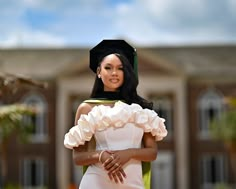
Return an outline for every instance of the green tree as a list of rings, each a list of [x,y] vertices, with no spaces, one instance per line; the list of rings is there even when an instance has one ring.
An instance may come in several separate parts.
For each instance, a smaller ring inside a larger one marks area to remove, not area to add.
[[[9,141],[12,135],[16,134],[21,139],[26,142],[29,135],[28,135],[31,130],[32,126],[33,125],[29,122],[29,118],[25,123],[24,119],[28,116],[30,117],[36,114],[35,108],[20,104],[15,104],[14,94],[16,94],[20,88],[26,89],[26,86],[28,89],[35,87],[44,89],[48,87],[47,82],[38,81],[31,78],[20,75],[8,73],[0,73],[0,98],[4,98],[4,105],[0,106],[0,151],[1,157],[0,157],[2,169],[1,168],[0,176],[2,176],[2,184],[4,189],[6,185],[7,167],[7,149]],[[0,188],[1,186],[1,179],[0,181]]]
[[[210,131],[214,139],[223,141],[225,145],[229,155],[230,160],[234,178],[234,182],[236,182],[236,99],[235,97],[231,97],[226,99],[227,110],[225,111],[219,119],[214,119],[210,125]]]
[[[2,170],[1,168],[2,181],[3,189],[6,184],[6,179],[8,170],[7,167],[7,147],[10,139],[12,135],[16,134],[21,140],[22,141],[27,141],[28,136],[32,129],[33,125],[28,121],[24,121],[24,118],[26,118],[26,116],[30,116],[35,115],[36,111],[33,107],[27,106],[23,104],[14,104],[12,105],[8,105],[0,106],[0,144],[1,160],[1,164]]]

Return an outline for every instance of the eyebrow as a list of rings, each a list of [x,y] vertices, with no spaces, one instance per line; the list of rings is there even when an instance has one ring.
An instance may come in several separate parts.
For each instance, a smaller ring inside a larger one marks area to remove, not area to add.
[[[108,62],[106,64],[106,61],[104,66],[113,66],[113,64]],[[124,67],[122,66],[124,65],[121,64],[117,65],[117,67]],[[116,65],[115,64],[115,66],[116,66]]]

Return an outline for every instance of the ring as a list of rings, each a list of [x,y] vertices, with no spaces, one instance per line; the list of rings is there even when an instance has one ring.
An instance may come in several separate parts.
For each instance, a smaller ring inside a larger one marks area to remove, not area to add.
[[[113,159],[111,160],[114,160],[114,156],[113,155],[109,156]]]
[[[117,167],[121,166],[117,163],[115,163],[116,167]]]

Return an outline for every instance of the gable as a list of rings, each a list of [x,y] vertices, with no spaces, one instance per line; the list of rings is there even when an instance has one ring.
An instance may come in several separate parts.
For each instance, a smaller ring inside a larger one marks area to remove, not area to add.
[[[181,73],[176,67],[175,69],[175,64],[167,63],[168,62],[155,54],[151,54],[150,52],[146,52],[146,51],[141,50],[139,51],[138,52],[138,73],[141,74],[155,74],[160,76],[161,75],[178,75]],[[80,75],[90,75],[94,74],[89,68],[89,58],[84,57],[86,58],[78,60],[74,62],[74,66],[66,69],[59,75],[69,76],[72,77]]]
[[[139,72],[141,73],[145,73],[145,72],[149,73],[153,73],[163,75],[180,75],[184,73],[174,64],[158,54],[147,50],[141,49],[138,51],[139,59]]]

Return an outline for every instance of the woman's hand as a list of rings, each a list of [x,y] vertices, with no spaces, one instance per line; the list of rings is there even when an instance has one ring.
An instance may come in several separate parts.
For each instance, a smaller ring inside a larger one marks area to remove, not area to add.
[[[131,159],[132,155],[132,150],[126,149],[128,150],[121,150],[113,151],[109,151],[110,155],[110,157],[106,159],[106,160],[103,164],[105,169],[110,172],[111,172],[115,171],[119,169],[119,167],[123,167],[123,165],[129,161]]]
[[[114,156],[115,154],[111,151],[105,151],[102,156],[101,158],[101,162],[103,163],[104,168],[108,171],[108,175],[110,179],[115,181],[116,183],[120,182],[123,183],[124,179],[126,176],[126,175],[121,165],[122,164],[119,164],[117,160],[119,160]]]
[[[114,179],[116,182],[117,178],[116,178],[117,176],[120,181],[127,176],[126,175],[122,167],[126,163],[131,159],[132,155],[132,150],[126,149],[128,150],[110,151],[109,150],[110,158],[109,156],[103,164],[104,168],[108,171],[108,176],[109,174],[110,179]]]

